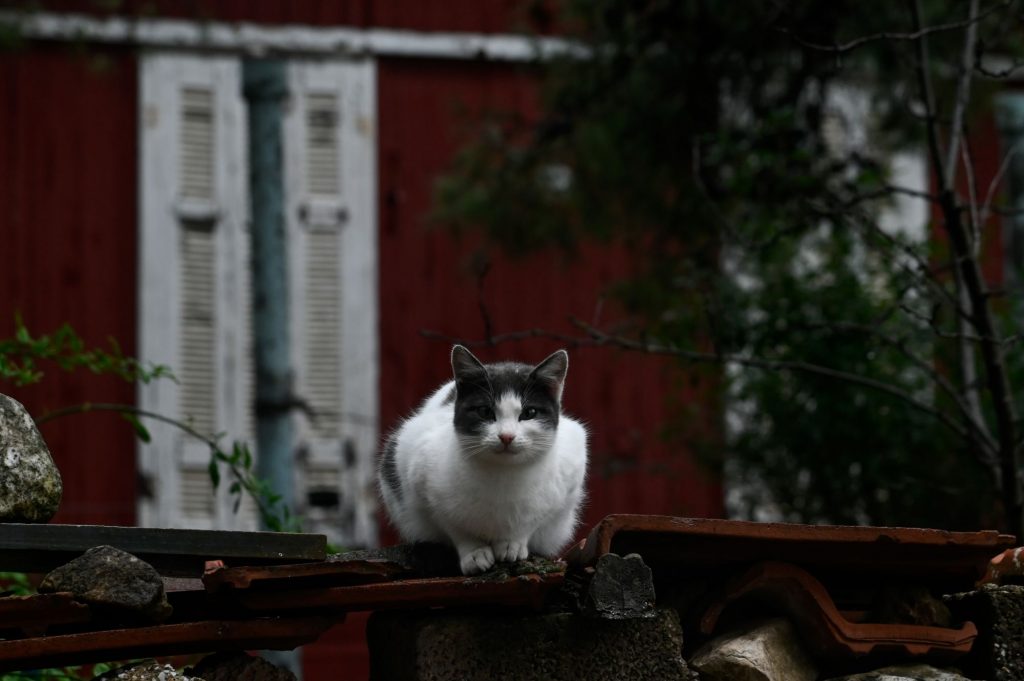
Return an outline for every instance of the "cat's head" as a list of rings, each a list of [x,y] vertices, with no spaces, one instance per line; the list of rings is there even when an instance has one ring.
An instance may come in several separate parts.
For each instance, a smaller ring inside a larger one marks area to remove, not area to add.
[[[553,443],[561,411],[560,402],[568,366],[568,356],[565,350],[557,351],[535,366],[510,362],[483,365],[465,346],[454,345],[451,358],[455,382],[454,426],[464,453],[469,456],[510,463],[524,462],[546,454]]]

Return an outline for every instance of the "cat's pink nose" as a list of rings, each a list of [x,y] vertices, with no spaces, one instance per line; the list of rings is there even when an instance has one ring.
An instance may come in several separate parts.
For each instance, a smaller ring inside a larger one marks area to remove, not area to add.
[[[515,434],[499,433],[499,438],[506,448],[511,444],[515,437]]]

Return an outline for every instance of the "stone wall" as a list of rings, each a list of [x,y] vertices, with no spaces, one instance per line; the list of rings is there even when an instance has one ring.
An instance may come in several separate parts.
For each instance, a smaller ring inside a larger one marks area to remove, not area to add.
[[[980,632],[970,653],[964,656],[916,656],[883,643],[870,653],[841,660],[826,655],[788,619],[771,608],[745,622],[731,624],[712,638],[684,647],[684,622],[694,614],[645,601],[654,588],[638,557],[627,560],[615,556],[607,561],[614,569],[599,569],[586,580],[567,578],[568,590],[546,613],[529,613],[494,610],[432,610],[376,612],[367,626],[373,681],[472,681],[498,678],[508,681],[561,678],[714,681],[909,681],[1024,680],[1024,586],[986,586],[976,591],[944,597],[956,622],[974,621]],[[757,604],[748,604],[744,611],[757,612]]]

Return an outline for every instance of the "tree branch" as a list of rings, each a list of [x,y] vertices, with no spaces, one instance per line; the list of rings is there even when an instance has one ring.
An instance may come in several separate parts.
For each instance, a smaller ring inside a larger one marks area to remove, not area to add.
[[[1009,529],[1018,536],[1024,535],[1024,506],[1021,493],[1019,456],[1014,409],[1003,353],[1003,345],[993,324],[987,295],[977,260],[971,257],[970,244],[957,206],[953,187],[947,185],[934,117],[935,106],[929,71],[927,40],[916,41],[918,57],[916,69],[919,86],[928,116],[927,141],[933,168],[942,185],[940,189],[943,225],[952,245],[958,270],[961,275],[970,306],[968,318],[983,340],[979,345],[986,374],[986,384],[992,397],[992,408],[995,416],[1002,484],[1002,499]],[[911,0],[910,6],[915,28],[920,30],[921,21],[920,0]],[[958,95],[957,106],[964,107],[965,103]],[[969,79],[964,86],[969,88]]]
[[[999,186],[1008,170],[1011,163],[1014,157],[1021,149],[1021,142],[1019,141],[1005,153],[998,169],[991,181],[988,188],[985,199],[981,207],[979,218],[982,224],[987,222],[990,212],[993,212],[992,203]]]
[[[969,98],[972,71],[971,67],[977,33],[978,7],[978,0],[971,0],[968,13],[967,27],[964,43],[961,62],[961,68],[957,84],[955,101],[948,142],[946,151],[945,174],[943,178],[944,186],[948,188],[955,187],[958,166],[957,162],[965,109]],[[918,45],[924,45],[926,41],[922,40]],[[919,17],[919,12],[915,15]]]
[[[777,360],[727,353],[712,353],[690,350],[607,334],[577,319],[573,319],[573,324],[589,335],[593,346],[611,346],[650,354],[674,357],[697,363],[726,364],[769,370],[781,370],[812,374],[862,386],[897,398],[914,408],[935,418],[953,432],[965,440],[969,439],[969,433],[959,422],[948,414],[896,387],[887,383],[856,374],[802,361]]]
[[[993,469],[994,477],[998,482],[999,477],[998,460],[998,446],[992,436],[979,410],[975,410],[972,405],[963,398],[946,376],[931,363],[921,358],[906,347],[906,339],[889,336],[876,327],[846,322],[827,322],[820,325],[824,328],[869,335],[895,349],[927,375],[953,402],[957,407],[969,428],[977,433],[982,440],[983,450],[986,455],[981,462]]]
[[[729,364],[769,370],[793,371],[822,376],[866,387],[900,399],[915,409],[932,416],[960,438],[970,441],[970,433],[955,418],[906,392],[890,384],[863,376],[801,361],[776,360],[728,353],[713,353],[696,351],[631,339],[606,333],[581,320],[573,318],[572,323],[587,334],[585,338],[563,334],[537,328],[497,335],[483,340],[471,340],[450,336],[427,330],[420,331],[424,338],[462,344],[470,347],[491,346],[501,343],[532,338],[545,338],[558,340],[570,348],[589,347],[614,347],[651,354],[675,357],[692,362],[724,365]]]
[[[126,404],[110,403],[91,403],[87,402],[49,411],[35,420],[37,427],[60,417],[76,414],[81,414],[100,411],[131,415],[150,419],[173,426],[188,435],[204,443],[210,448],[212,457],[216,452],[222,454],[218,459],[227,465],[232,475],[248,493],[255,503],[262,518],[269,519],[277,519],[274,510],[267,505],[266,501],[254,487],[250,476],[229,459],[228,455],[221,450],[219,442],[214,437],[201,433],[184,422],[162,414]]]
[[[931,34],[974,27],[979,21],[998,10],[1006,8],[1012,4],[1012,0],[1006,0],[1000,4],[991,6],[984,12],[977,14],[968,20],[920,28],[912,32],[882,32],[859,37],[844,43],[823,44],[805,40],[788,29],[783,27],[776,29],[790,36],[800,45],[810,49],[837,54],[848,52],[869,43],[884,40],[917,41]]]

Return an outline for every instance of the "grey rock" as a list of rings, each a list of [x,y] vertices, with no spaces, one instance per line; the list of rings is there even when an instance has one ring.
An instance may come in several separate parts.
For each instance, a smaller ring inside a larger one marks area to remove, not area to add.
[[[818,672],[813,662],[801,645],[797,632],[788,620],[781,618],[774,618],[753,623],[743,629],[725,634],[710,641],[700,648],[690,659],[689,664],[700,673],[701,681],[813,681],[817,678]]]
[[[62,480],[48,449],[32,418],[19,402],[8,396],[0,394],[0,522],[44,523],[51,519],[58,509],[62,494]]]
[[[537,615],[511,615],[507,613],[472,614],[448,612],[376,612],[371,616],[367,629],[372,680],[380,681],[489,681],[496,679],[531,681],[580,678],[589,681],[631,680],[690,681],[689,671],[681,656],[683,634],[675,610],[659,609],[652,618],[621,620],[597,620],[573,613]]]
[[[971,621],[977,626],[979,633],[968,656],[957,662],[958,666],[972,678],[986,679],[990,681],[1018,681],[1024,678],[1024,585],[985,585],[978,590],[947,596],[946,600],[956,621]]]
[[[869,672],[833,678],[827,681],[969,681],[969,679],[954,671],[945,670],[922,664],[920,665],[903,665],[887,667]]]
[[[873,605],[873,613],[868,617],[869,622],[911,624],[929,626],[948,627],[952,626],[952,617],[948,607],[926,587],[922,585],[889,585],[880,590]]]
[[[204,658],[190,671],[199,676],[205,681],[296,681],[296,677],[291,671],[276,666],[257,656],[251,656],[241,652],[230,652],[211,655]]]
[[[162,579],[153,567],[128,553],[110,546],[99,546],[91,549],[81,556],[47,574],[37,589],[41,593],[64,591],[72,593],[76,599],[91,606],[98,617],[126,623],[157,623],[166,620],[173,610],[167,600]]]
[[[594,575],[587,586],[580,603],[581,613],[596,618],[617,620],[654,616],[655,593],[652,572],[638,554],[631,554],[624,557],[609,553],[600,557],[596,563]]]
[[[109,671],[99,676],[95,677],[93,681],[206,681],[200,677],[187,675],[174,669],[171,665],[158,663],[152,660],[148,660],[139,663],[127,665]]]

